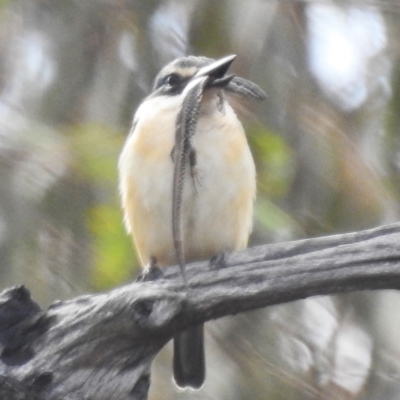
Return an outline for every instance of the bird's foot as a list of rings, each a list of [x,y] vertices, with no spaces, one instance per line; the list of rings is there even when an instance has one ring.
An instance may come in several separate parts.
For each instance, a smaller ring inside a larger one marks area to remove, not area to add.
[[[151,256],[150,263],[144,270],[137,278],[136,281],[139,282],[143,282],[154,281],[163,278],[164,275],[160,268],[158,267],[156,258]]]
[[[227,256],[229,252],[226,250],[225,250],[212,257],[210,260],[210,268],[211,270],[215,270],[219,269],[224,268],[227,266],[226,257]]]

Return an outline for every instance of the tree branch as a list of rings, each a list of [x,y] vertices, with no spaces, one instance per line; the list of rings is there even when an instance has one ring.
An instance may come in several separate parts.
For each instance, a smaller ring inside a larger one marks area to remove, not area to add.
[[[400,224],[394,224],[367,231],[256,247],[230,254],[214,263],[204,262],[188,265],[189,292],[185,288],[177,266],[166,269],[164,278],[156,281],[131,284],[103,294],[83,296],[67,301],[54,303],[44,312],[30,299],[29,292],[23,287],[12,288],[0,293],[0,398],[15,399],[94,399],[99,400],[146,399],[150,381],[150,365],[155,356],[176,331],[197,323],[244,311],[305,298],[310,296],[369,289],[398,289],[400,285]]]

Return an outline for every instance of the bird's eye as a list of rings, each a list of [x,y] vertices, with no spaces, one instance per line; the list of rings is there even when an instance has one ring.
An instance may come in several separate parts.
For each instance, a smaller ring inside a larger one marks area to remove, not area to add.
[[[166,84],[171,87],[174,87],[180,83],[180,76],[177,74],[173,73],[169,75],[168,75],[165,80],[165,84]]]

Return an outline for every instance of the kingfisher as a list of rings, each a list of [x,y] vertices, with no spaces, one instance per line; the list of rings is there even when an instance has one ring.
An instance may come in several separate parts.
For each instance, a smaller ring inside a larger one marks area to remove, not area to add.
[[[200,56],[187,56],[175,60],[163,68],[156,77],[152,93],[145,98],[136,110],[131,130],[119,159],[119,186],[126,229],[132,236],[142,266],[156,265],[160,268],[178,264],[172,229],[173,174],[174,166],[173,150],[176,144],[177,117],[191,84],[200,77],[210,77],[209,84],[205,86],[192,143],[196,154],[196,186],[190,168],[185,171],[181,213],[181,225],[185,261],[189,263],[209,259],[221,254],[246,248],[252,228],[253,206],[256,194],[256,173],[255,166],[243,127],[229,102],[233,95],[261,101],[266,97],[264,92],[255,84],[241,77],[225,75],[236,56],[228,56],[218,60]],[[174,352],[173,367],[174,381],[179,388],[199,389],[203,385],[205,377],[204,327],[202,323],[174,335]]]

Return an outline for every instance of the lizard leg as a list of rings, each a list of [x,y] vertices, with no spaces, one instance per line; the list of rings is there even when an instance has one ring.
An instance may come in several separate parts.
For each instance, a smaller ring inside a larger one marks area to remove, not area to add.
[[[196,194],[198,192],[197,187],[197,186],[201,187],[201,175],[200,171],[197,166],[197,154],[195,149],[192,144],[189,149],[189,160],[190,170],[193,186]]]

